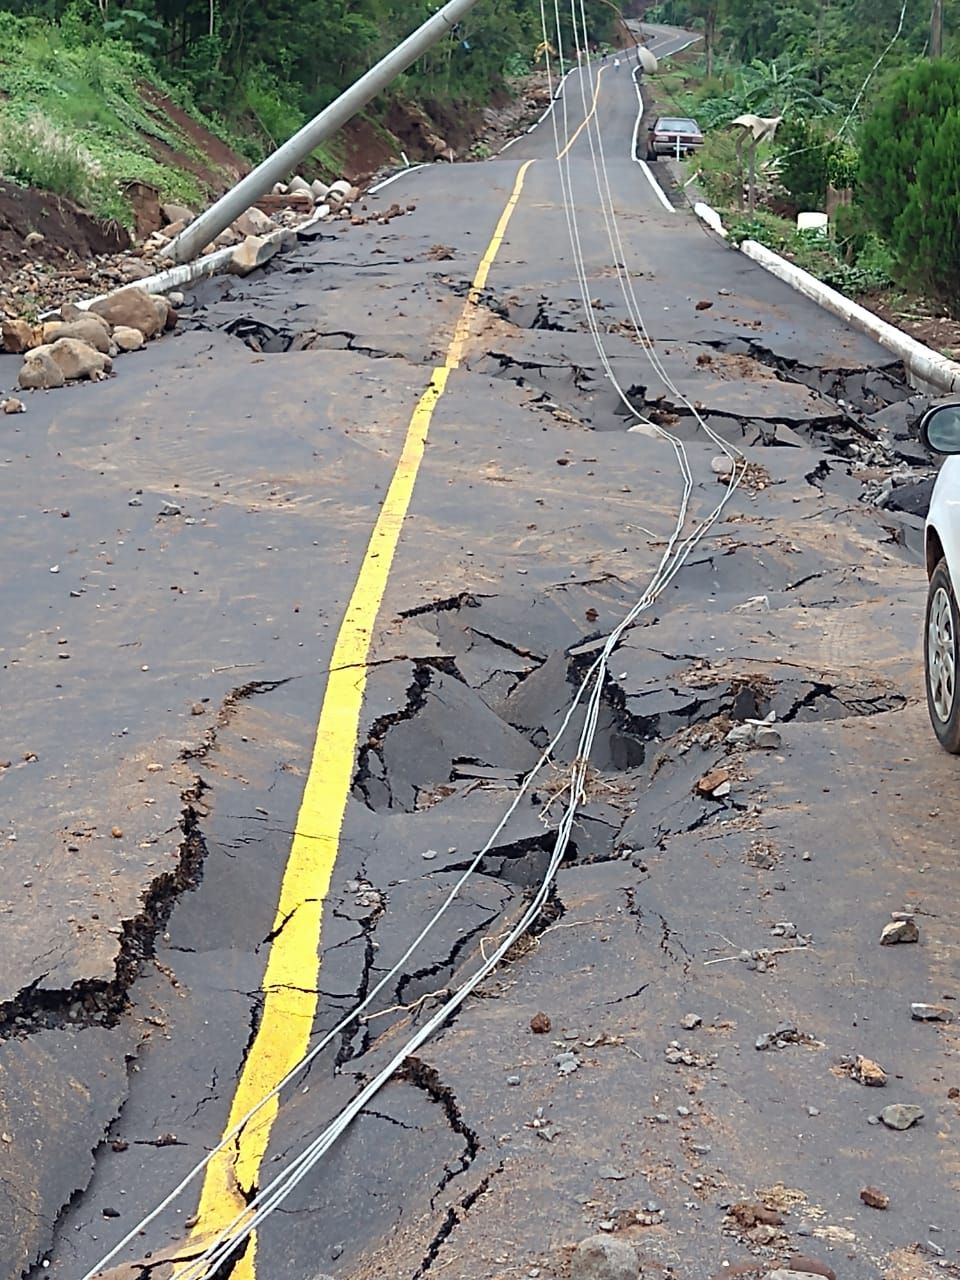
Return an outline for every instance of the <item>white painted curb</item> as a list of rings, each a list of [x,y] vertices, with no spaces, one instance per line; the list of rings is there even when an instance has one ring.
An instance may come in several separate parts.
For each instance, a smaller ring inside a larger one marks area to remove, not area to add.
[[[739,247],[740,252],[819,306],[871,338],[902,361],[913,381],[947,394],[960,391],[960,365],[928,347],[826,284],[756,241],[744,240]],[[693,211],[710,228],[726,238],[727,233],[717,212],[703,203],[696,203]]]

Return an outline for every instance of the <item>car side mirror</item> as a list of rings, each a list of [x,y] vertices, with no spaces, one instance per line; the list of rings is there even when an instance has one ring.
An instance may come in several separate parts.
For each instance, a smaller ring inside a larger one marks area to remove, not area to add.
[[[960,404],[944,404],[930,409],[923,415],[919,428],[920,440],[933,452],[946,455],[960,453]]]

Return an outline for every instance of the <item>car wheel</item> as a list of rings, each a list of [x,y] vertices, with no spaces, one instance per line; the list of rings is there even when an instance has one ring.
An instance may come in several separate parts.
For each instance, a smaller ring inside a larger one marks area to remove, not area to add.
[[[934,571],[929,584],[924,645],[926,694],[931,722],[937,737],[944,749],[954,754],[960,754],[960,686],[957,681],[960,670],[960,617],[946,561],[942,559]]]

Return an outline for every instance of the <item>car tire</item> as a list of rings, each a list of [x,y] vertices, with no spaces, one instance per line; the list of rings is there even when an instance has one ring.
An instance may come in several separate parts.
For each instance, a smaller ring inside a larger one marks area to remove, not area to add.
[[[941,558],[930,579],[925,619],[924,642],[925,681],[928,709],[932,726],[941,746],[951,754],[960,754],[960,626],[960,616],[946,560]]]

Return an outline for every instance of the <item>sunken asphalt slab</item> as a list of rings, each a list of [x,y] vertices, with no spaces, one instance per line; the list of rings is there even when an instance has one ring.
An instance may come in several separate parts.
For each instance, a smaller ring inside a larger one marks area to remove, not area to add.
[[[257,277],[208,281],[189,302],[182,331],[121,362],[109,384],[30,397],[27,415],[3,420],[0,526],[5,545],[1,809],[0,1276],[19,1277],[42,1256],[55,1276],[79,1277],[219,1138],[258,1008],[270,930],[334,636],[411,412],[443,350],[521,160],[536,159],[481,302],[464,361],[440,402],[375,636],[355,784],[323,928],[319,1033],[390,966],[489,833],[566,709],[593,647],[642,592],[672,528],[681,488],[672,449],[630,424],[597,363],[569,255],[548,123],[493,162],[415,172],[367,204],[416,206],[386,226],[335,224]],[[605,71],[599,109],[610,180],[644,318],[674,382],[756,464],[721,521],[615,657],[594,759],[597,772],[543,931],[391,1085],[260,1235],[259,1255],[274,1276],[564,1273],[565,1247],[602,1226],[637,1242],[649,1274],[707,1277],[725,1261],[813,1254],[848,1280],[942,1275],[958,1255],[954,1029],[911,1022],[909,1003],[955,996],[957,927],[951,892],[956,773],[924,723],[917,652],[924,588],[913,519],[864,505],[856,450],[873,436],[910,451],[906,389],[885,354],[656,201],[627,151],[637,103],[627,74]],[[454,910],[358,1030],[330,1046],[280,1112],[266,1166],[272,1170],[330,1119],[419,1013],[435,1001],[515,917],[545,864],[563,780],[563,755],[516,813]],[[592,306],[617,375],[635,403],[685,439],[695,476],[694,513],[705,514],[722,493],[695,422],[654,374],[626,323],[584,136],[570,155]],[[772,709],[784,723],[780,752],[730,754],[721,737],[729,721]],[[881,925],[907,903],[917,904],[921,945],[879,949]],[[180,1241],[196,1203],[187,1200],[148,1229],[138,1256]],[[784,1220],[765,1231],[736,1224],[725,1207],[765,1192]],[[862,1089],[837,1064],[858,1052],[882,1062],[891,1078],[884,1092]],[[926,1118],[905,1134],[869,1122],[890,1101],[919,1102]],[[720,764],[733,783],[722,801],[695,795],[696,780]],[[758,1052],[755,1039],[789,1021],[802,1042]],[[867,1182],[892,1195],[885,1214],[860,1204]],[[572,1048],[580,1069],[561,1079],[552,1059]],[[568,85],[571,127],[583,117],[576,75]],[[548,1036],[528,1029],[540,1008],[553,1020]],[[11,386],[17,365],[0,357],[0,386]],[[795,924],[799,942],[771,934],[780,921]]]

